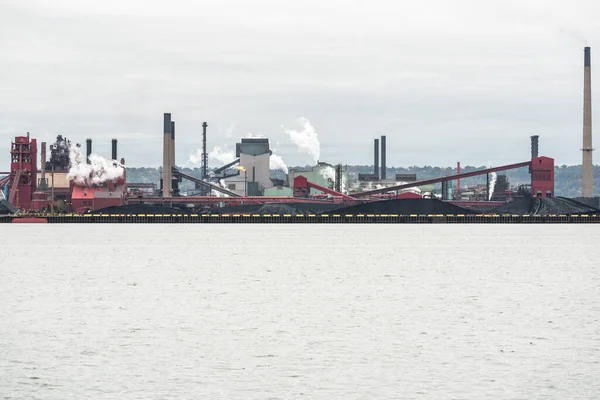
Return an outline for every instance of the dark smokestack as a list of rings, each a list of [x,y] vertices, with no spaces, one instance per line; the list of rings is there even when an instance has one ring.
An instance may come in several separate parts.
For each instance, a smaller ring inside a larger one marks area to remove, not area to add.
[[[381,139],[381,178],[382,180],[386,179],[386,136],[382,134]]]
[[[207,141],[207,122],[203,122],[202,126],[203,128],[203,139],[202,160],[202,176],[205,180],[208,176],[207,169],[208,168]]]
[[[170,159],[170,164],[173,169],[176,165],[175,158],[175,123],[173,120],[171,123],[171,136]],[[173,174],[171,179],[172,183],[172,190],[173,196],[178,196],[179,194],[178,182],[178,178]]]
[[[201,175],[203,179],[208,179],[208,171],[207,173],[208,166],[207,143],[207,123],[203,122],[202,126],[203,130],[202,137],[202,146],[201,169]],[[205,186],[195,183],[195,189],[199,190],[201,195],[207,195],[210,193]]]
[[[591,94],[591,51],[590,47],[584,47],[584,99],[583,122],[583,142],[582,151],[583,155],[582,160],[582,197],[592,197],[593,193],[593,174],[592,167],[593,163],[592,154],[592,117]]]
[[[90,138],[86,139],[86,160],[89,165],[90,162],[89,158],[92,152],[92,140],[93,139]]]
[[[374,139],[374,175],[380,176],[379,175],[379,139]]]
[[[171,164],[170,160],[171,135],[171,113],[164,113],[164,122],[163,149],[163,197],[171,197],[172,193],[171,184],[172,184],[171,177]]]
[[[539,150],[538,143],[539,135],[535,135],[531,136],[531,159],[537,158],[539,155]]]
[[[117,139],[112,139],[112,151],[111,160],[117,160]]]
[[[171,123],[171,158],[170,162],[171,166],[175,167],[175,123],[173,120]]]
[[[42,142],[41,145],[41,169],[40,167],[41,173],[41,185],[43,189],[47,188],[47,186],[45,183],[45,179],[46,161],[47,157],[46,150],[46,142]]]

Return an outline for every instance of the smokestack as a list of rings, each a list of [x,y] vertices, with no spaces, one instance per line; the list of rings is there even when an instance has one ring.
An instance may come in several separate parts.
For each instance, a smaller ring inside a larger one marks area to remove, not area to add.
[[[171,168],[175,168],[175,123],[173,120],[171,123],[171,133],[170,162]],[[179,192],[178,185],[178,179],[173,174],[172,176],[172,186],[173,196],[177,196]]]
[[[202,148],[201,169],[201,173],[202,179],[208,179],[208,171],[207,173],[208,166],[207,143],[207,123],[203,122],[202,126],[203,130],[202,137]],[[200,195],[206,195],[210,194],[210,193],[205,186],[196,183],[195,189],[200,190]]]
[[[539,147],[538,143],[539,135],[535,135],[531,136],[531,159],[537,158],[539,155]]]
[[[171,144],[171,113],[164,113],[164,125],[163,148],[163,197],[171,197],[171,183],[172,185],[171,176],[170,150]]]
[[[89,158],[92,152],[92,140],[93,139],[90,138],[86,139],[86,160],[89,165],[90,162]]]
[[[582,161],[582,197],[592,197],[593,193],[592,150],[592,124],[591,89],[591,47],[584,47],[584,99],[583,122],[583,145],[582,150],[583,154]]]
[[[175,165],[175,123],[173,120],[171,123],[171,133],[170,162],[171,166],[174,167]]]
[[[379,175],[379,139],[374,139],[374,175],[380,176]]]
[[[117,160],[117,139],[112,139],[112,156],[111,160]]]
[[[461,188],[460,183],[460,178],[458,178],[457,181],[457,193],[460,193]],[[460,175],[461,171],[461,167],[460,162],[457,162],[457,174]]]
[[[385,180],[386,178],[386,136],[382,134],[381,139],[381,180]]]
[[[175,166],[175,123],[173,120],[171,123],[171,166]]]
[[[207,173],[208,164],[207,166],[208,161],[207,148],[207,122],[203,122],[202,126],[203,128],[203,143],[202,164],[202,176],[205,180],[208,176],[208,171]]]
[[[41,185],[43,189],[47,188],[47,186],[45,183],[45,178],[46,160],[47,156],[46,151],[46,142],[42,142],[41,145]]]

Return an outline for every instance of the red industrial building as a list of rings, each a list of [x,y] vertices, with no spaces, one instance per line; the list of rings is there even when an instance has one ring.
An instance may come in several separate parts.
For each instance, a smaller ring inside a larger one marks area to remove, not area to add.
[[[31,204],[32,202],[33,194],[37,189],[37,144],[36,139],[30,139],[29,133],[25,136],[17,136],[11,144],[11,160],[9,192],[8,201],[18,208],[28,210],[32,208]]]
[[[71,207],[72,211],[79,213],[91,210],[97,210],[114,206],[120,206],[124,204],[127,191],[126,179],[126,175],[124,172],[123,177],[113,182],[108,182],[102,185],[93,187],[72,185],[71,200]],[[121,164],[124,164],[124,159],[121,159]]]
[[[540,157],[536,157],[532,159],[530,168],[531,176],[531,192],[533,196],[544,198],[554,198],[554,159],[552,158],[542,156]]]
[[[92,187],[86,187],[75,184],[67,179],[69,163],[68,156],[68,147],[71,143],[59,135],[56,144],[51,147],[52,153],[50,161],[46,163],[45,143],[42,143],[41,168],[38,172],[37,157],[37,141],[28,136],[17,136],[11,144],[11,166],[9,176],[0,182],[8,187],[8,201],[22,211],[31,211],[50,210],[53,200],[61,199],[66,201],[68,211],[78,212],[99,209],[112,206],[119,206],[124,204],[126,193],[126,174],[116,180]],[[113,138],[112,149],[113,159],[116,159],[117,141]],[[88,138],[88,158],[91,153],[91,140]],[[46,170],[50,178],[46,179]],[[124,164],[123,158],[120,164]]]

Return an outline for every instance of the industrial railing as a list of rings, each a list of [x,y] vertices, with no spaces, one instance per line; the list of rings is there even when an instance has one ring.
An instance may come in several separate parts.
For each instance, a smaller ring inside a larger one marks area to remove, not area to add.
[[[23,214],[0,217],[0,222],[39,222],[43,220],[49,223],[311,223],[315,224],[334,223],[350,223],[354,224],[369,223],[440,223],[461,224],[468,223],[523,224],[552,223],[600,223],[600,214],[566,215],[515,215],[481,214],[474,215],[464,214],[428,214],[424,215],[374,214],[308,214],[304,215],[284,214],[255,214],[249,213],[221,214],[96,214]]]

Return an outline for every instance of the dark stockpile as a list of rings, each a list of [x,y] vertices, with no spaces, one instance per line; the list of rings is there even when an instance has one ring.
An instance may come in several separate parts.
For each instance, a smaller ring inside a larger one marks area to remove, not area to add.
[[[596,208],[587,205],[568,198],[556,197],[558,198],[525,198],[517,199],[497,208],[490,210],[490,212],[501,214],[510,214],[521,215],[525,214],[538,215],[553,215],[557,214],[561,215],[576,214],[595,213],[600,212],[600,210]]]
[[[180,209],[147,204],[132,204],[134,205],[116,206],[109,207],[99,210],[91,211],[90,214],[131,214],[135,215],[142,214],[188,214],[188,211]]]
[[[489,213],[519,215],[530,214],[534,213],[535,209],[537,205],[536,199],[530,198],[519,198],[512,201],[508,202],[501,206],[488,210]]]
[[[598,213],[600,210],[596,208],[587,205],[568,198],[557,197],[557,198],[540,199],[541,203],[537,213],[539,215],[566,214],[577,214]]]
[[[236,206],[227,206],[220,208],[214,208],[209,212],[218,213],[236,214],[239,213],[270,214],[290,214],[294,215],[299,214],[317,214],[335,210],[341,207],[339,204],[327,203],[267,203],[265,204],[251,204]]]
[[[5,200],[0,200],[0,215],[13,214],[15,214],[18,210],[17,208],[7,201]]]
[[[477,214],[476,211],[468,209],[435,199],[400,199],[393,200],[370,202],[342,208],[335,210],[337,214],[391,214],[408,215],[415,214],[419,215],[434,214]]]

